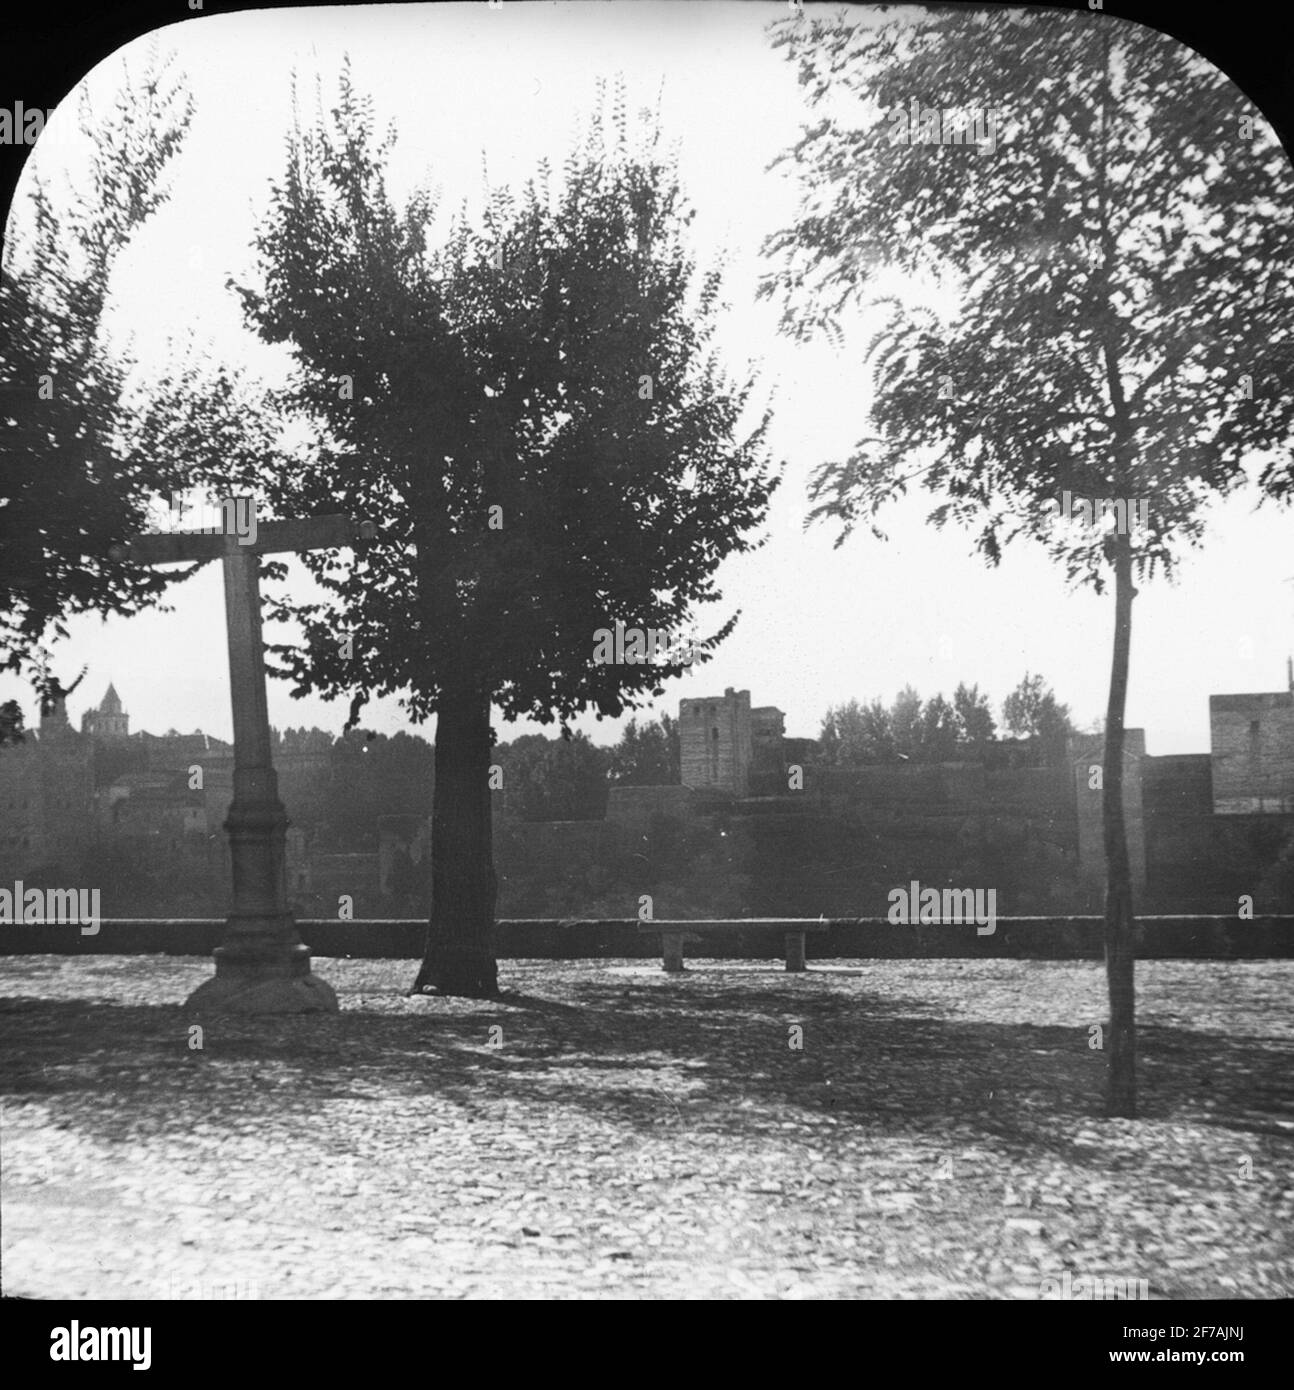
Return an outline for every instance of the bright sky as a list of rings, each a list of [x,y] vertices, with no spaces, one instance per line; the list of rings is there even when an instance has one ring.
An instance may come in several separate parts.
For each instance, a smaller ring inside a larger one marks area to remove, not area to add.
[[[786,711],[788,734],[816,736],[825,707],[852,698],[889,697],[909,682],[926,697],[965,680],[988,691],[996,707],[1027,669],[1044,674],[1084,727],[1105,711],[1113,617],[1111,600],[1070,589],[1039,547],[1010,552],[997,570],[986,570],[965,533],[925,527],[930,494],[912,497],[883,517],[888,544],[858,534],[836,551],[832,527],[804,528],[807,477],[822,460],[843,457],[865,429],[869,390],[861,331],[842,349],[797,346],[776,336],[774,307],[753,304],[763,239],[794,216],[794,188],[768,165],[809,119],[791,65],[769,46],[765,27],[788,10],[784,3],[474,4],[270,11],[197,17],[160,31],[196,99],[194,126],[174,169],[173,197],[121,264],[113,325],[145,364],[175,360],[190,333],[218,360],[259,371],[268,355],[246,332],[225,278],[249,278],[251,234],[281,165],[295,68],[303,117],[312,115],[316,72],[328,103],[344,53],[350,53],[356,85],[399,130],[391,183],[397,196],[423,182],[442,188],[447,211],[480,193],[483,152],[492,183],[523,182],[546,153],[557,169],[594,98],[594,79],[624,74],[631,112],[662,95],[666,136],[680,142],[683,185],[698,213],[693,229],[700,264],[725,256],[731,309],[720,338],[735,372],[754,360],[775,407],[772,450],[786,465],[761,551],[728,562],[719,575],[726,601],[705,616],[743,610],[736,630],[713,661],[669,685],[661,709],[733,686]],[[1155,581],[1135,602],[1128,724],[1146,728],[1149,753],[1207,751],[1209,694],[1284,689],[1286,655],[1294,650],[1294,519],[1247,495],[1216,509],[1205,547],[1187,561],[1175,586]],[[73,721],[114,681],[136,730],[199,729],[227,738],[231,731],[220,571],[212,564],[171,594],[172,610],[123,619],[74,618],[57,670],[67,679],[86,663],[90,674],[70,702]],[[286,683],[269,683],[272,723],[342,729],[345,703],[290,699]],[[77,156],[76,139],[47,139],[28,162],[49,178]],[[114,90],[123,56],[137,71],[147,40],[140,40],[86,77],[93,95]],[[394,700],[370,706],[364,724],[388,733],[410,726]],[[621,724],[589,717],[577,723],[599,742],[613,741]],[[34,717],[29,690],[0,679],[0,698],[19,698]],[[534,727],[500,725],[505,740]],[[50,128],[73,118],[69,99]]]

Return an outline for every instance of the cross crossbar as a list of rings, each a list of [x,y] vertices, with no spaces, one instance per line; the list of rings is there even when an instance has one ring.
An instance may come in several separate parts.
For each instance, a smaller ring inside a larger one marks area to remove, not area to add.
[[[256,523],[256,539],[250,543],[234,532],[181,532],[138,536],[122,547],[124,558],[143,564],[161,564],[188,561],[203,561],[241,553],[259,554],[352,546],[359,540],[373,538],[377,530],[373,522],[358,522],[343,514],[320,517]]]

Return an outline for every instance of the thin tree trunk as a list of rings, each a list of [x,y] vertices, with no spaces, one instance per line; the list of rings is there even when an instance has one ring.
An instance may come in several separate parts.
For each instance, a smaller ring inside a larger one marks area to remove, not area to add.
[[[498,990],[493,934],[498,885],[492,861],[492,811],[489,787],[490,735],[490,700],[487,692],[466,688],[446,693],[439,707],[436,735],[431,848],[432,872],[432,905],[424,958],[412,992],[431,987],[446,995],[474,998],[495,997]]]
[[[1104,920],[1104,939],[1110,1012],[1108,1040],[1107,1114],[1112,1117],[1136,1117],[1135,1037],[1134,924],[1131,876],[1123,800],[1124,721],[1129,670],[1131,622],[1133,597],[1131,539],[1125,532],[1115,538],[1115,627],[1105,735],[1103,782],[1103,832],[1107,871],[1107,883]]]

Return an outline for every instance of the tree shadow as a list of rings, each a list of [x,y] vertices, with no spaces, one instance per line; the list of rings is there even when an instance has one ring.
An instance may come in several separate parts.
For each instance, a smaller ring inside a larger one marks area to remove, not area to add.
[[[965,1022],[937,1017],[938,1007],[914,997],[822,991],[809,973],[789,988],[784,974],[716,977],[710,990],[700,973],[639,983],[603,974],[575,983],[576,1005],[517,992],[497,1001],[404,1001],[397,991],[363,990],[370,1007],[328,1016],[214,1019],[204,1023],[201,1050],[190,1047],[190,1019],[181,1008],[25,999],[0,999],[0,1039],[10,1056],[0,1092],[15,1099],[57,1098],[60,1119],[110,1141],[198,1125],[244,1125],[259,1113],[305,1117],[332,1100],[379,1102],[392,1094],[455,1107],[487,1123],[500,1102],[567,1107],[631,1132],[728,1134],[746,1143],[786,1141],[788,1130],[820,1122],[961,1144],[989,1140],[1000,1150],[1090,1162],[1093,1153],[1065,1135],[1102,1117],[1106,1056],[1087,1047],[1087,1028]],[[1176,1027],[1142,1026],[1139,1064],[1143,1120],[1214,1125],[1244,1136],[1247,1148],[1289,1138],[1288,1044]]]

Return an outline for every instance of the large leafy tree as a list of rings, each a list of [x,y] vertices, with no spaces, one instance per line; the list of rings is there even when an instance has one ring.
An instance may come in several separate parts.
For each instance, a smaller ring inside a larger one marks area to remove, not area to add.
[[[1064,761],[1070,736],[1076,732],[1068,705],[1061,704],[1042,676],[1027,672],[1017,686],[1003,701],[1002,718],[1006,729],[1014,736],[1035,739],[1045,760],[1052,765]]]
[[[352,721],[373,695],[398,694],[414,722],[437,715],[432,833],[433,888],[427,952],[413,988],[480,997],[498,990],[491,932],[497,891],[491,851],[491,713],[565,723],[586,707],[611,718],[654,694],[683,665],[596,663],[596,633],[616,625],[682,634],[703,606],[720,600],[713,575],[726,555],[751,549],[773,487],[764,442],[768,416],[748,413],[753,382],[731,383],[709,344],[719,305],[719,271],[698,275],[686,245],[687,211],[672,160],[660,148],[649,116],[630,134],[621,93],[597,105],[587,134],[555,177],[545,165],[523,191],[495,190],[480,219],[461,218],[437,238],[433,202],[419,194],[397,209],[383,174],[394,135],[375,132],[371,109],[344,73],[331,117],[290,134],[287,165],[258,238],[260,284],[240,289],[249,324],[268,342],[287,345],[298,371],[278,405],[308,429],[308,447],[279,449],[263,419],[248,431],[221,375],[187,397],[186,447],[221,440],[208,454],[212,474],[243,483],[281,516],[341,511],[378,520],[381,536],[352,559],[318,551],[304,558],[326,596],[320,603],[283,602],[271,611],[302,623],[305,642],[274,648],[298,692],[350,697]],[[734,614],[693,645],[700,663],[737,621]]]
[[[137,416],[126,395],[131,360],[108,339],[104,325],[114,267],[139,230],[167,199],[167,168],[182,145],[193,110],[182,81],[154,51],[138,78],[125,74],[111,106],[99,110],[83,90],[79,112],[80,127],[92,143],[82,191],[57,194],[39,177],[11,212],[0,284],[0,668],[31,680],[45,707],[70,691],[53,672],[46,644],[67,635],[63,619],[81,611],[136,613],[177,577],[128,567],[111,555],[113,546],[144,527],[149,501],[181,483],[180,460],[141,448]],[[12,701],[0,715],[0,742],[21,733],[21,709]]]
[[[876,512],[917,480],[941,497],[929,520],[970,526],[989,564],[1013,538],[1038,538],[1074,581],[1113,590],[1114,634],[1104,750],[1105,936],[1110,1003],[1108,1112],[1135,1115],[1133,908],[1123,809],[1124,716],[1135,588],[1202,537],[1206,502],[1241,485],[1252,462],[1271,495],[1283,490],[1294,423],[1290,164],[1261,116],[1224,75],[1164,34],[1102,15],[937,8],[869,27],[802,17],[775,27],[775,41],[797,65],[811,102],[831,105],[785,157],[803,184],[802,214],[767,246],[777,264],[763,289],[782,298],[789,332],[840,334],[844,312],[875,298],[879,271],[937,275],[952,306],[943,315],[891,299],[888,321],[875,338],[873,428],[847,460],[828,464],[816,475],[814,516],[875,525]],[[1148,503],[1145,522],[1054,523],[1066,491],[1074,498]],[[967,118],[978,121],[979,149],[965,143]],[[917,128],[898,118],[917,104]]]
[[[884,760],[889,752],[888,712],[879,699],[864,707],[856,698],[836,706],[829,707],[824,716],[818,737],[818,747],[823,764],[827,766],[850,766]]]
[[[597,820],[605,815],[607,800],[607,777],[610,760],[610,750],[594,745],[585,733],[576,733],[570,738],[549,739],[541,735],[524,735],[495,749],[494,764],[499,770],[504,805],[512,816],[524,821]]]
[[[656,719],[639,724],[633,716],[627,722],[620,740],[611,751],[610,772],[611,780],[620,785],[678,785],[681,778],[680,738],[677,723],[666,713]]]
[[[337,740],[330,749],[328,773],[317,782],[314,805],[321,810],[325,843],[342,851],[370,850],[377,847],[380,817],[394,815],[426,816],[431,808],[433,785],[433,750],[425,740],[400,731],[393,738],[356,728]],[[295,821],[306,821],[307,804],[288,799],[296,790],[285,776],[283,794]]]

